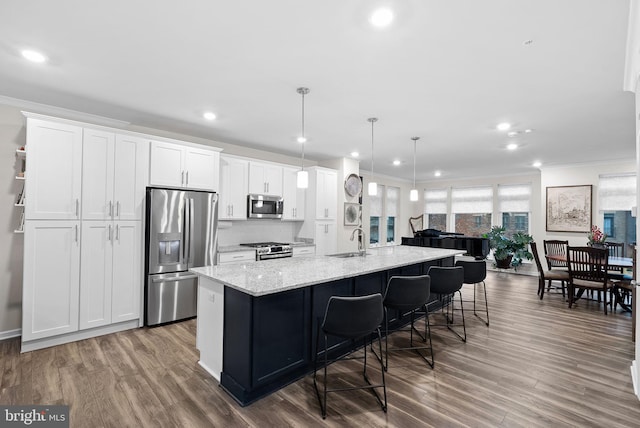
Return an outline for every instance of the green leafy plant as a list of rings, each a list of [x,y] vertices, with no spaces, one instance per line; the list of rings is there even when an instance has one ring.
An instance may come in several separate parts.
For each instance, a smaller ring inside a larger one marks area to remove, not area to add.
[[[490,232],[482,236],[489,239],[490,247],[494,252],[494,257],[496,262],[508,259],[511,255],[511,261],[510,265],[514,267],[521,265],[523,259],[532,260],[533,256],[529,249],[529,244],[534,239],[528,234],[521,232],[514,233],[512,237],[506,236],[504,227],[493,226]]]

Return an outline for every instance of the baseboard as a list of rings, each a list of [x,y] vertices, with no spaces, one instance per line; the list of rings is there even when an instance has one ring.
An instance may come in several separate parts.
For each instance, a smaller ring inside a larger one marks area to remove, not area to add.
[[[635,395],[640,399],[640,394],[638,389],[639,385],[638,384],[637,371],[636,360],[633,360],[630,368],[632,377],[633,387]]]
[[[0,341],[16,337],[21,336],[21,329],[13,329],[15,330],[10,330],[2,332],[0,332]]]
[[[131,329],[138,328],[139,319],[132,320],[91,329],[87,330],[83,330],[71,333],[53,336],[47,338],[37,339],[27,342],[22,341],[21,351],[22,353],[36,350],[81,340]]]
[[[219,371],[217,374],[214,370],[212,370],[203,363],[201,359],[200,361],[199,359],[198,364],[214,378],[219,382],[220,382],[220,375]]]

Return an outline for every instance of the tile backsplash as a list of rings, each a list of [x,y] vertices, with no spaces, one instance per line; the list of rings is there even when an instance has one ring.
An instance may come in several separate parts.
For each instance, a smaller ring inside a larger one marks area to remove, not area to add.
[[[294,222],[263,219],[265,220],[227,221],[220,221],[218,231],[218,246],[226,246],[237,245],[241,243],[260,242],[272,241],[279,242],[294,242],[302,226],[302,222]]]

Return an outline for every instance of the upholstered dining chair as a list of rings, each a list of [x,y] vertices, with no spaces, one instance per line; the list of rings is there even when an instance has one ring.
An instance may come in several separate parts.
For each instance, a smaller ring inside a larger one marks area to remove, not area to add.
[[[569,308],[571,308],[574,302],[580,298],[585,290],[601,291],[603,295],[604,314],[607,315],[607,307],[609,303],[607,301],[607,293],[612,288],[612,284],[609,280],[607,271],[608,263],[608,250],[605,248],[583,247],[578,247],[568,246],[567,256],[570,280],[569,281]],[[611,301],[611,295],[608,300]],[[578,293],[576,296],[576,289]]]
[[[548,270],[543,269],[539,256],[536,241],[530,243],[531,248],[539,275],[539,281],[538,294],[542,301],[545,289],[545,281],[548,282],[548,290],[551,286],[551,281],[560,281],[563,298],[565,298],[565,282],[569,282],[569,274],[567,270],[552,269]]]

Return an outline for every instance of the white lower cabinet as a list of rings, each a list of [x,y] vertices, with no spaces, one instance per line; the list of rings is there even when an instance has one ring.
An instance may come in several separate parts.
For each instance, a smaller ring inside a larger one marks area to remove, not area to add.
[[[108,222],[88,221],[82,224],[80,299],[80,329],[87,329],[139,318],[140,277],[140,249],[138,244],[140,240],[140,222],[134,221]]]
[[[25,222],[22,338],[22,342],[78,331],[80,267],[80,221],[45,220]]]
[[[315,246],[310,246],[298,247],[294,246],[292,250],[293,250],[293,252],[292,256],[295,257],[306,256],[310,256],[315,255]]]
[[[316,255],[323,255],[332,254],[337,252],[337,235],[336,224],[333,222],[316,222],[316,231],[314,241]]]

